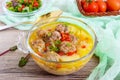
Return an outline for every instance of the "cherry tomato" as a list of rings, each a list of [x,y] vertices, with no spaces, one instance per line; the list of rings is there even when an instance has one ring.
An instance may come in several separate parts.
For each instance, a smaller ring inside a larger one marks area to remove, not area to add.
[[[90,12],[89,9],[89,5],[88,7],[89,4],[85,2],[83,5],[83,8],[85,12]]]
[[[92,1],[93,2],[85,2],[83,6],[83,8],[85,11],[86,12],[98,12],[98,4],[96,2]]]
[[[22,9],[25,8],[25,5],[22,5]]]
[[[108,10],[113,11],[118,11],[120,8],[120,1],[118,0],[107,0],[107,4]]]
[[[97,11],[102,12],[106,12],[107,8],[106,2],[102,1],[97,1],[98,7],[99,10]]]
[[[84,5],[84,3],[87,1],[85,0],[81,0],[81,4]]]
[[[35,1],[33,5],[34,7],[38,7],[39,5],[37,1]]]

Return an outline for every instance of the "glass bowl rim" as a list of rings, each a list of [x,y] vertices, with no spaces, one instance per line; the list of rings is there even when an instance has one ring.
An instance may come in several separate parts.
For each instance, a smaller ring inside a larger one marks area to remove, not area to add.
[[[29,42],[29,38],[31,34],[32,31],[33,33],[33,28],[34,28],[38,26],[33,26],[29,31],[27,35],[27,40],[26,38],[27,45],[28,51],[29,49],[30,54],[32,54],[39,58],[39,59],[43,60],[47,62],[58,63],[68,63],[77,61],[82,60],[91,56],[91,53],[92,55],[97,45],[97,43],[98,43],[96,34],[92,28],[86,23],[80,19],[75,18],[66,16],[58,16],[60,17],[55,17],[47,18],[46,20],[54,18],[67,18],[78,21],[86,25],[92,32],[95,38],[94,40],[93,38],[94,42],[93,47],[92,48],[88,54],[80,58],[74,60],[68,61],[63,61],[61,62],[57,61],[47,60],[41,57],[36,53],[35,53],[31,47],[30,48]],[[36,30],[38,28],[34,29]],[[49,21],[49,23],[50,23],[50,22]],[[87,31],[87,30],[86,29],[86,31]]]

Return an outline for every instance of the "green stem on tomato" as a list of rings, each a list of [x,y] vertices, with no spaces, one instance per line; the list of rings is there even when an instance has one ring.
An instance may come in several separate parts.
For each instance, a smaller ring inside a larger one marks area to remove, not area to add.
[[[86,2],[90,3],[94,0],[86,0]]]

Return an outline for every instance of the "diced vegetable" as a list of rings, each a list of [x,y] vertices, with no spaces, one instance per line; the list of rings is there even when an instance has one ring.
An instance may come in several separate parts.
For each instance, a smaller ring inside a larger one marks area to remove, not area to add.
[[[61,41],[70,41],[70,35],[67,33],[61,33],[62,37]]]
[[[62,67],[62,65],[58,63],[57,65],[56,63],[56,67],[57,69]]]
[[[68,51],[67,56],[70,56],[76,53],[78,51],[74,51],[73,52],[69,52]]]
[[[60,51],[60,52],[57,53],[61,56],[65,55],[65,53]]]
[[[51,32],[48,32],[48,36],[50,37],[52,35]]]
[[[86,48],[86,45],[82,45],[81,48]]]
[[[67,43],[67,46],[70,47],[72,45],[69,43]]]

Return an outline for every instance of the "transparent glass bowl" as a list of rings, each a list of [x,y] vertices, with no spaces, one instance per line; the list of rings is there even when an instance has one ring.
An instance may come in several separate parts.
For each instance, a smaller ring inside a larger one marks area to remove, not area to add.
[[[32,16],[39,12],[41,12],[44,8],[46,4],[47,3],[43,0],[41,0],[42,4],[41,8],[40,6],[39,9],[36,10],[31,12],[25,12],[23,13],[19,12],[15,12],[11,11],[6,8],[6,2],[10,1],[12,0],[5,0],[2,4],[3,9],[6,14],[12,16],[19,16],[17,17],[21,16],[20,17],[28,16]]]
[[[21,40],[21,44],[18,46],[20,46],[19,49],[23,50],[25,52],[29,52],[31,55],[33,59],[40,67],[41,68],[46,71],[52,74],[59,75],[65,75],[73,73],[81,69],[91,58],[94,52],[95,48],[97,44],[97,40],[95,32],[92,30],[90,26],[81,20],[70,17],[64,16],[60,16],[62,17],[58,17],[50,18],[46,19],[40,22],[35,26],[31,28],[31,29],[27,34],[27,36],[23,37],[25,38]],[[48,23],[52,23],[50,22],[67,22],[75,24],[82,27],[85,30],[90,34],[93,40],[94,44],[90,52],[84,56],[78,59],[70,61],[66,61],[60,62],[55,61],[47,60],[43,58],[33,51],[31,47],[30,46],[29,42],[29,38],[32,32],[41,26]],[[60,68],[55,68],[58,67],[59,67],[60,64]]]

